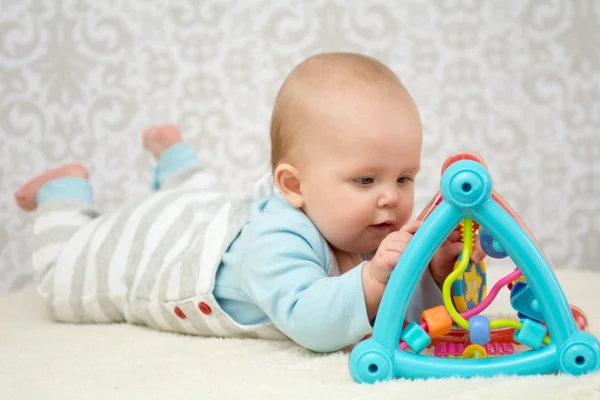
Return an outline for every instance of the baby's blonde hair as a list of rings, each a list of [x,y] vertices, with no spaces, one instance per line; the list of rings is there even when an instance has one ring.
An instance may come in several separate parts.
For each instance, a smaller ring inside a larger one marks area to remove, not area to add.
[[[353,53],[321,53],[307,59],[294,68],[284,81],[277,95],[272,115],[270,135],[271,139],[271,162],[273,171],[282,162],[287,162],[286,158],[295,144],[295,139],[301,127],[305,125],[311,100],[315,98],[325,86],[338,85],[351,86],[357,82],[369,82],[382,81],[387,84],[398,85],[405,90],[397,75],[381,62],[371,57]]]

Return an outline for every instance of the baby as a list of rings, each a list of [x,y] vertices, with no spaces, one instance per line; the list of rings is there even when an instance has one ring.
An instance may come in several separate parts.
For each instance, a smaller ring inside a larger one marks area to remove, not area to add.
[[[157,158],[155,194],[101,216],[95,208],[86,168],[80,164],[68,164],[33,178],[15,193],[18,205],[26,211],[37,210],[34,226],[35,246],[33,257],[36,285],[56,320],[72,322],[127,322],[175,332],[212,336],[280,339],[286,337],[313,351],[333,351],[357,342],[372,332],[372,325],[390,274],[421,223],[412,220],[415,180],[420,168],[422,128],[417,106],[397,76],[383,64],[367,56],[345,53],[316,54],[298,65],[285,80],[275,101],[271,126],[272,172],[256,184],[252,193],[235,198],[212,191],[193,150],[182,139],[176,127],[170,125],[148,129],[144,134],[145,147]],[[440,287],[462,249],[459,232],[453,232],[434,256],[411,298],[406,319],[418,320],[423,309],[442,304]],[[471,258],[478,263],[485,254],[478,247]]]

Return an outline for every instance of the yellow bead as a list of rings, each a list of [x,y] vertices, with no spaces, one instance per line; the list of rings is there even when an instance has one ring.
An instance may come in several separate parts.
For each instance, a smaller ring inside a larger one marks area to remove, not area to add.
[[[472,344],[465,348],[462,354],[463,357],[466,358],[476,359],[477,358],[485,358],[487,357],[487,353],[485,349],[485,348],[480,345],[474,344]]]

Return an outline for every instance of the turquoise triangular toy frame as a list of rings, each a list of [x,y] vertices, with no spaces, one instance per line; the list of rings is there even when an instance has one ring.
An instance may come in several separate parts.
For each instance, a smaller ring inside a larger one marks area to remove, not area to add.
[[[393,271],[380,305],[372,337],[358,344],[350,355],[349,366],[352,377],[358,382],[370,383],[398,378],[427,378],[488,376],[512,374],[523,375],[559,372],[574,375],[579,375],[598,370],[600,366],[600,343],[596,337],[577,328],[571,309],[561,288],[545,257],[533,239],[492,194],[492,180],[486,168],[479,163],[471,160],[461,160],[453,163],[443,172],[440,186],[441,200],[416,233]],[[540,348],[508,356],[476,359],[461,359],[430,357],[400,350],[399,346],[407,305],[420,278],[436,250],[450,233],[465,217],[475,220],[497,240],[526,278],[545,318],[551,341]]]

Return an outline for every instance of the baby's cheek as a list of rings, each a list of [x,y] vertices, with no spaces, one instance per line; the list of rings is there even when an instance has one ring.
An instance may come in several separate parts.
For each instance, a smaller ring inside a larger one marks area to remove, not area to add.
[[[398,209],[399,213],[402,217],[406,219],[406,220],[405,224],[410,218],[414,210],[414,201],[411,196],[410,198],[403,199],[405,200],[400,204],[400,206]]]
[[[345,230],[348,223],[349,216],[339,204],[337,207],[333,206],[328,210],[327,209],[323,217],[329,231],[337,235]]]
[[[399,209],[399,211],[397,215],[398,221],[399,221],[401,226],[402,226],[409,222],[412,213],[412,209],[402,208],[404,209]]]

